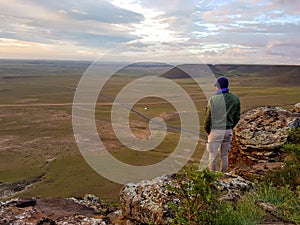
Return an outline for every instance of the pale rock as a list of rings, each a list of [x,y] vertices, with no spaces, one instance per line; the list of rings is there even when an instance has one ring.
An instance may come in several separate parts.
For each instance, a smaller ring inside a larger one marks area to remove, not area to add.
[[[242,114],[239,122],[234,130],[232,145],[232,148],[229,154],[230,167],[234,167],[238,164],[243,163],[247,165],[252,165],[258,163],[262,163],[274,161],[274,160],[280,153],[280,146],[287,142],[288,132],[289,129],[298,127],[300,124],[300,115],[296,113],[293,113],[280,107],[267,106],[265,107],[258,107],[247,111]]]
[[[298,117],[292,120],[288,123],[288,127],[291,129],[295,129],[299,127],[300,127],[300,117]]]
[[[174,176],[162,176],[150,181],[145,181],[138,183],[125,185],[121,191],[120,198],[122,208],[123,216],[131,221],[135,221],[138,224],[142,223],[149,224],[169,224],[172,216],[167,203],[180,203],[180,198],[175,193],[171,192],[169,186],[177,187],[178,184]],[[218,189],[222,192],[221,200],[235,201],[246,191],[250,190],[254,187],[253,183],[242,178],[242,177],[231,174],[224,174],[224,176],[218,179],[217,184]]]

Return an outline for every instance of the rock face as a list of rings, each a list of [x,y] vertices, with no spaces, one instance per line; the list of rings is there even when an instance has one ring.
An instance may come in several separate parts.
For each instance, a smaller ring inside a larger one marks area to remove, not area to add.
[[[142,181],[141,183],[133,184],[133,183],[125,185],[122,189],[120,193],[120,200],[122,207],[123,216],[132,220],[142,223],[167,224],[169,220],[169,212],[167,204],[175,196],[168,190],[167,185],[172,185],[174,178],[167,176],[162,176],[164,177],[159,177],[151,181]]]
[[[238,163],[244,162],[247,165],[252,165],[256,163],[263,163],[272,161],[279,153],[279,149],[282,144],[286,143],[287,139],[287,130],[291,128],[295,128],[299,126],[299,122],[300,114],[291,112],[278,107],[257,107],[242,114],[241,119],[234,130],[233,142],[232,143],[232,150],[230,151],[229,158],[230,165],[234,167]]]
[[[6,225],[13,224],[18,225],[29,224],[36,225],[58,225],[71,224],[94,225],[102,225],[109,224],[105,217],[101,212],[103,210],[103,206],[99,200],[95,198],[91,199],[91,194],[88,198],[80,200],[75,199],[55,198],[38,198],[18,199],[14,199],[4,202],[0,202],[0,224]]]
[[[171,219],[170,210],[169,212],[168,204],[171,200],[174,204],[180,202],[179,198],[176,194],[171,192],[167,185],[176,185],[175,178],[171,176],[162,176],[164,177],[159,177],[151,181],[145,181],[135,184],[128,184],[123,187],[120,197],[123,215],[124,217],[129,219],[137,224],[169,224]],[[226,200],[234,201],[241,196],[244,192],[249,190],[254,187],[253,183],[244,179],[239,176],[228,174],[225,175],[217,181],[217,185],[222,194],[221,199]]]
[[[266,163],[259,163],[249,166],[244,166],[236,167],[230,172],[242,177],[247,180],[254,181],[259,181],[263,180],[266,175],[271,172],[279,169],[285,164],[282,162],[270,162]]]

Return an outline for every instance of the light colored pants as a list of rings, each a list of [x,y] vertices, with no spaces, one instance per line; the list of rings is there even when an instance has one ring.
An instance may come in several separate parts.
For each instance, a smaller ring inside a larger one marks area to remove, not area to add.
[[[221,155],[221,171],[223,172],[227,172],[228,166],[228,151],[229,153],[231,147],[232,137],[233,134],[232,129],[224,130],[214,130],[214,128],[208,136],[207,149],[207,150],[209,154],[209,168],[212,172],[217,170],[217,155],[220,149]]]

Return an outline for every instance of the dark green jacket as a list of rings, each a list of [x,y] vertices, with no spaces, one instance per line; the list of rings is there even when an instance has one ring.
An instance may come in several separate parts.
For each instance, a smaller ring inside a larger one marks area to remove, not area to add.
[[[217,94],[213,96],[210,98],[205,112],[204,127],[205,131],[209,134],[212,128],[213,129],[233,129],[236,125],[238,122],[240,118],[240,102],[239,97],[229,92],[230,93],[225,93]]]

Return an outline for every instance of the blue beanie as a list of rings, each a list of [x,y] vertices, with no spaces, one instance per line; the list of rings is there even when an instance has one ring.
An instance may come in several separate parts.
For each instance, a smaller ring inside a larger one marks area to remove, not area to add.
[[[216,81],[215,86],[219,88],[220,89],[224,88],[228,88],[229,84],[229,83],[228,79],[224,76],[219,77]]]

